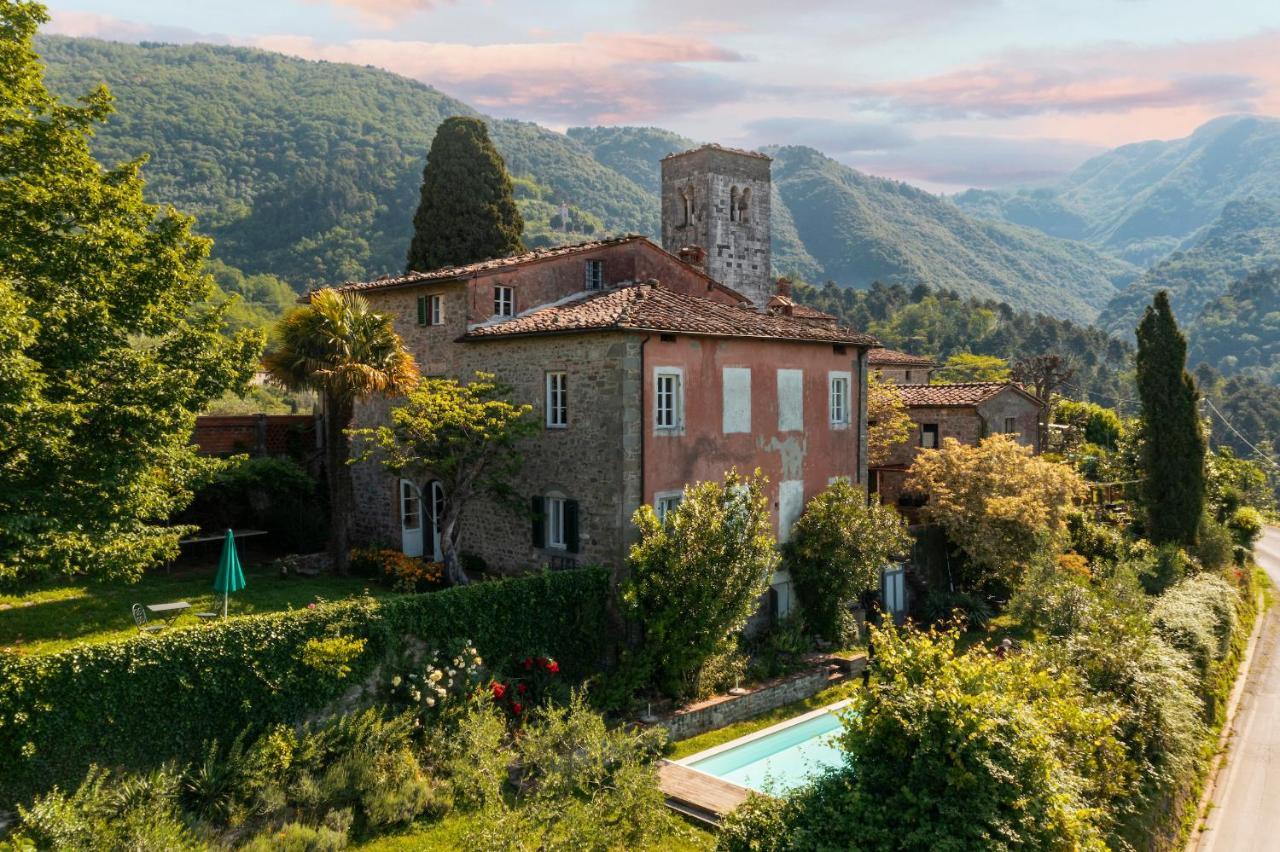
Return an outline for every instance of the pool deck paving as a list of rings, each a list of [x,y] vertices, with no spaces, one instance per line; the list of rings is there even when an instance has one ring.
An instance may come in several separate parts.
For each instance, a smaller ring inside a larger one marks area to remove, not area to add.
[[[666,797],[668,806],[689,817],[705,823],[716,824],[726,815],[747,799],[753,793],[748,789],[676,763],[664,760],[659,767],[660,788]]]

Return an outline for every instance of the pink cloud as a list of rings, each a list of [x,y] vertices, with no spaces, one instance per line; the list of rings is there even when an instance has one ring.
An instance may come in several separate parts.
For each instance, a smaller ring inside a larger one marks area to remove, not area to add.
[[[391,29],[413,16],[423,12],[429,11],[450,0],[304,0],[308,3],[330,5],[353,12],[358,19],[379,29]]]
[[[855,108],[884,110],[902,117],[927,120],[1010,119],[1049,114],[1111,114],[1147,110],[1232,112],[1272,109],[1280,104],[1280,68],[1273,58],[1280,54],[1280,33],[1267,32],[1246,39],[1142,48],[1127,44],[1110,44],[1072,51],[1011,52],[991,62],[928,77],[852,89]]]
[[[51,19],[44,32],[70,36],[129,42],[148,41],[161,41],[175,43],[187,43],[198,41],[213,43],[228,43],[226,36],[203,33],[181,27],[152,25],[125,20],[111,15],[88,12],[64,10],[51,10]]]
[[[374,65],[433,85],[489,111],[536,120],[618,122],[653,119],[729,98],[732,89],[713,75],[689,64],[740,62],[744,57],[703,39],[678,35],[627,33],[587,33],[580,41],[475,45],[382,39],[361,39],[338,44],[323,44],[309,38],[292,36],[263,37],[255,40],[257,46],[311,59]]]

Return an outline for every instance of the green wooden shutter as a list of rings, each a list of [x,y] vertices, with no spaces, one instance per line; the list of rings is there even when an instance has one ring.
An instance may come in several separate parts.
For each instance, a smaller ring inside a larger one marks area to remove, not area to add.
[[[417,321],[419,325],[426,325],[428,320],[428,297],[420,295],[417,299]]]
[[[580,549],[579,534],[579,503],[575,500],[566,500],[564,504],[564,527],[566,550],[571,553],[579,553]]]
[[[532,543],[535,548],[545,548],[545,499],[541,496],[533,496],[532,501]]]

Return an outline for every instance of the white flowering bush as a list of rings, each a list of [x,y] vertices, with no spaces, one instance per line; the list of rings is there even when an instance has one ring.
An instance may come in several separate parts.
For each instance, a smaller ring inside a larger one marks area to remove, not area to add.
[[[483,659],[470,640],[457,645],[452,649],[437,649],[427,656],[420,670],[392,677],[389,684],[391,696],[415,712],[421,724],[439,719],[446,711],[463,707],[468,698],[476,694],[489,680]]]

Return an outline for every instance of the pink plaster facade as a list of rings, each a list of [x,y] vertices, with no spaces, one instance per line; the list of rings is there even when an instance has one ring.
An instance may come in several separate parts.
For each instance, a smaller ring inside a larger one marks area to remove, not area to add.
[[[790,522],[807,500],[826,488],[834,478],[845,477],[856,483],[865,482],[862,405],[865,394],[865,363],[856,347],[752,340],[665,335],[647,340],[643,348],[645,415],[643,447],[643,499],[652,505],[659,496],[701,481],[719,480],[731,467],[746,475],[758,469],[769,479],[768,492],[776,534],[784,539]],[[680,429],[664,430],[655,425],[655,376],[670,370],[679,370],[683,387],[683,417]],[[846,422],[831,423],[831,378],[847,379]],[[794,397],[780,406],[779,371],[799,372],[799,408]],[[726,369],[738,371],[738,382],[749,378],[749,409],[742,405],[741,383],[726,391]],[[749,426],[741,410],[726,414],[726,405],[749,411]],[[745,426],[750,431],[725,431]]]

